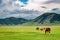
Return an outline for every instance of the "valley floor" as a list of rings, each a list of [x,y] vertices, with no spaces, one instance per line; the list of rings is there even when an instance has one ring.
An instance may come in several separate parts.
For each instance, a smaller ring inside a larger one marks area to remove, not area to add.
[[[0,40],[60,40],[60,26],[0,26]],[[51,27],[51,32],[52,33],[48,34],[49,33],[45,34],[44,31],[36,30],[36,27],[41,27],[39,28],[44,27]]]

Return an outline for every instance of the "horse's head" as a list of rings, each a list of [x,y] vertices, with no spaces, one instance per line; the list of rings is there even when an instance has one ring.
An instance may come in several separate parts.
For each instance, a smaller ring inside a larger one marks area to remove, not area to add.
[[[39,27],[37,27],[36,30],[39,30]]]

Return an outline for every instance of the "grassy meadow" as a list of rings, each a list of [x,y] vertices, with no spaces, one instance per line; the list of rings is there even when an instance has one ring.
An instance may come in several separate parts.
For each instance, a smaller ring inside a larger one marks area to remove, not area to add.
[[[0,26],[0,40],[60,40],[60,26]],[[49,33],[45,34],[44,31],[36,30],[36,27],[41,27],[39,28],[44,27],[51,27],[51,32],[52,33],[48,34]]]

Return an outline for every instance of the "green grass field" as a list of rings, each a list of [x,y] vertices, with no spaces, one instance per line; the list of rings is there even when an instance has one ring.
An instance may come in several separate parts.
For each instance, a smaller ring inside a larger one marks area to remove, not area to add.
[[[2,27],[4,26],[0,26],[0,40],[60,40],[60,26],[51,26],[51,32],[52,33],[48,34],[49,33],[45,34],[44,31],[37,30],[35,29],[37,26],[28,26],[30,27],[26,26],[28,27],[24,26],[8,26],[10,27],[6,26]],[[44,26],[38,26],[40,27],[46,27]],[[50,27],[49,25],[48,27]]]

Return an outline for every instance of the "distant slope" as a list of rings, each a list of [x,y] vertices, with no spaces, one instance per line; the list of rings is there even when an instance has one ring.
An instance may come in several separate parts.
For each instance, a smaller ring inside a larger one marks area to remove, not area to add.
[[[40,25],[45,26],[49,25],[47,26],[54,25],[58,25],[56,26],[60,25],[60,14],[52,13],[45,13],[32,20],[28,22],[23,24],[25,27],[25,25],[32,26],[42,26]]]
[[[32,20],[28,20],[23,18],[17,18],[13,17],[2,19],[0,19],[0,25],[17,25],[20,24],[18,25],[29,26],[42,26],[40,25],[45,26],[49,25],[47,26],[52,25],[58,25],[56,26],[60,25],[60,14],[52,13],[45,13]]]
[[[54,24],[60,23],[60,14],[52,13],[45,13],[43,14],[42,15],[38,17],[33,20],[35,22],[37,22],[41,24],[47,24],[45,25]]]
[[[0,19],[0,25],[15,25],[22,24],[28,21],[28,20],[21,18],[9,17],[11,18]]]

